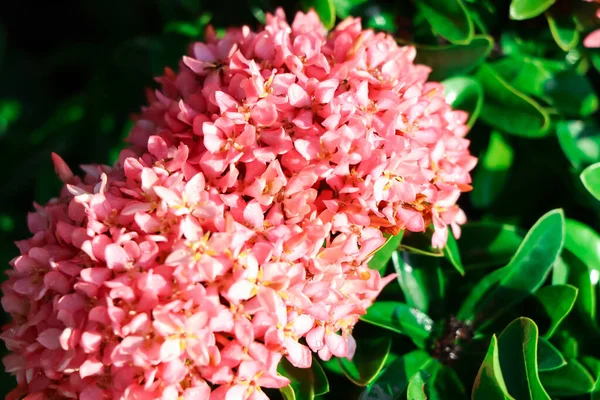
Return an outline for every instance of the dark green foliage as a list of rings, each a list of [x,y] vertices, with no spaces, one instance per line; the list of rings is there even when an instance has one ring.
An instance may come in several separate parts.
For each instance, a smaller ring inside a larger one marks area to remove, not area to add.
[[[174,69],[190,41],[201,40],[207,23],[219,30],[232,25],[259,25],[267,13],[282,4],[289,17],[298,9],[316,8],[328,27],[349,15],[360,16],[365,26],[391,33],[402,43],[417,46],[417,62],[432,66],[431,78],[445,82],[447,100],[455,107],[469,112],[471,151],[481,159],[473,174],[474,191],[460,199],[469,219],[459,240],[452,238],[444,249],[431,249],[429,235],[406,234],[391,238],[369,264],[383,273],[397,273],[397,280],[392,281],[354,330],[358,348],[355,360],[314,361],[312,369],[299,370],[284,361],[279,371],[292,379],[291,387],[267,393],[274,398],[297,399],[430,400],[563,399],[600,399],[600,330],[597,310],[600,269],[600,133],[599,123],[600,51],[583,48],[582,39],[600,23],[594,16],[596,5],[579,0],[319,0],[288,1],[260,0],[219,2],[200,0],[106,0],[0,4],[0,155],[5,167],[0,213],[0,260],[4,266],[17,253],[12,241],[27,237],[26,215],[33,201],[46,202],[61,187],[51,167],[50,152],[58,152],[70,165],[113,162],[131,125],[130,118],[144,103],[144,90],[166,65]],[[3,396],[15,383],[6,373],[0,378]]]

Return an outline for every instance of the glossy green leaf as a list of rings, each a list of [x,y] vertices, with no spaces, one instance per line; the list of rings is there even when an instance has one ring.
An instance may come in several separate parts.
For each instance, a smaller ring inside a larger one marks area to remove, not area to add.
[[[576,220],[571,219],[567,219],[566,222],[565,248],[581,259],[590,270],[594,269],[600,271],[600,235],[594,230],[585,224]]]
[[[478,282],[476,286],[472,289],[467,297],[462,304],[457,315],[457,319],[465,321],[473,321],[477,314],[477,309],[484,298],[489,293],[496,287],[506,272],[505,268],[500,268],[488,274]]]
[[[355,9],[369,0],[333,0],[333,2],[337,16],[341,19],[344,19],[352,15]]]
[[[479,115],[484,101],[483,89],[479,82],[471,77],[460,76],[444,80],[443,83],[445,90],[445,97],[447,102],[455,109],[466,111],[469,115],[468,126],[472,127]]]
[[[544,56],[548,48],[547,44],[539,41],[536,41],[534,37],[524,36],[522,31],[514,29],[503,30],[501,34],[500,41],[501,48],[503,53],[515,59],[532,56],[539,57]]]
[[[571,312],[576,300],[578,291],[576,287],[569,285],[553,285],[541,288],[535,293],[534,297],[543,309],[550,320],[550,325],[543,337],[550,338],[564,319]]]
[[[484,291],[481,300],[473,310],[474,314],[461,317],[474,318],[479,321],[487,320],[487,322],[495,318],[507,309],[516,304],[535,291],[542,285],[553,264],[561,252],[564,242],[565,230],[564,215],[562,210],[553,210],[542,216],[530,230],[523,241],[517,252],[507,266],[501,269],[502,273],[493,272],[494,279],[498,279],[497,284],[481,281],[472,292],[479,292],[477,286],[485,287],[490,286],[489,290]],[[460,314],[466,311],[462,309]]]
[[[551,400],[540,381],[537,365],[537,353],[538,331],[537,327],[533,321],[527,318],[518,318],[508,325],[498,338],[499,358],[500,365],[508,393],[516,399],[528,399]]]
[[[589,393],[593,390],[595,379],[576,359],[569,359],[565,367],[548,371],[540,372],[540,378],[542,383],[549,394],[553,396],[575,396]]]
[[[590,400],[600,400],[600,369],[596,368],[595,371],[596,380],[590,396]]]
[[[320,17],[322,23],[327,29],[331,29],[335,24],[336,17],[336,13],[334,4],[334,0],[302,0],[302,4],[305,9],[315,8],[314,9]]]
[[[464,5],[461,0],[420,0],[416,5],[435,31],[453,43],[462,44],[468,43],[472,39],[474,32],[473,23]]]
[[[321,364],[323,369],[327,371],[329,373],[336,375],[345,375],[343,370],[337,358],[331,358],[330,360],[326,361],[321,361],[320,364]]]
[[[248,4],[253,15],[259,23],[264,25],[266,22],[265,6],[261,0],[249,0]]]
[[[558,9],[550,8],[545,14],[553,37],[558,46],[565,51],[571,50],[577,46],[580,38],[575,19],[573,15],[561,13]]]
[[[369,262],[369,267],[378,270],[382,276],[383,275],[392,256],[392,255],[397,249],[402,239],[403,231],[397,235],[389,237],[384,245],[380,249],[376,251],[372,258]]]
[[[447,242],[443,249],[445,257],[460,274],[464,276],[465,272],[461,259],[457,242],[453,235],[452,231],[449,231],[448,234]]]
[[[592,356],[583,356],[578,359],[578,360],[590,373],[592,376],[596,376],[600,371],[600,359],[597,358]]]
[[[381,31],[393,32],[397,29],[395,20],[396,18],[396,13],[367,1],[366,4],[371,4],[365,8],[363,23],[365,28],[369,28]]]
[[[286,377],[290,380],[290,384],[280,390],[284,400],[310,400],[314,399],[315,393],[315,377],[312,368],[296,368],[285,358],[282,359],[277,369],[280,374]]]
[[[489,125],[504,132],[520,136],[533,138],[546,136],[549,132],[550,120],[546,111],[536,102],[531,98],[516,90],[497,74],[491,66],[483,64],[477,73],[477,78],[483,86],[486,99],[482,111],[481,118]]]
[[[440,366],[439,362],[431,358],[419,371],[412,376],[408,384],[407,393],[408,399],[415,400],[428,400],[428,391],[426,387],[432,384],[433,378]]]
[[[493,38],[486,36],[476,35],[468,44],[460,45],[455,44],[443,46],[417,46],[417,51],[416,62],[427,65],[433,68],[429,79],[440,80],[467,73],[479,66],[487,57],[493,48]]]
[[[508,180],[509,172],[513,162],[514,152],[512,147],[505,137],[499,132],[495,131],[491,133],[490,140],[488,147],[480,160],[481,165],[476,169],[473,184],[473,190],[471,194],[471,200],[474,206],[480,208],[490,207],[502,191]]]
[[[557,348],[544,338],[540,337],[538,343],[538,371],[549,371],[557,369],[567,364],[565,359]]]
[[[355,354],[352,361],[345,358],[339,358],[340,364],[347,378],[359,386],[365,386],[372,382],[382,369],[388,357],[392,342],[390,336],[384,336],[380,337],[374,337],[370,339],[357,339],[357,345]]]
[[[562,120],[556,123],[556,130],[560,145],[567,158],[576,170],[580,170],[586,166],[594,163],[600,161],[600,129],[594,120],[589,119],[587,120]]]
[[[318,360],[314,355],[313,357],[311,367],[314,377],[314,392],[315,396],[323,395],[328,393],[330,389],[329,383],[326,375],[321,364],[322,361]]]
[[[441,269],[437,258],[403,252],[395,252],[392,257],[392,261],[397,276],[397,280],[402,291],[406,302],[410,307],[414,307],[423,312],[427,313],[432,302],[438,301],[442,299],[444,294],[444,289],[441,281],[443,278]]]
[[[498,341],[495,334],[493,335],[486,355],[475,379],[472,392],[472,400],[508,399],[512,400],[513,398],[508,392],[503,376],[500,364],[498,348]]]
[[[598,284],[598,277],[600,274],[600,235],[590,227],[576,220],[568,219],[566,222],[565,252],[563,252],[563,258],[569,266],[569,282],[579,289],[576,305],[586,320],[594,326],[596,317],[596,295]]]
[[[546,99],[546,83],[557,73],[567,70],[567,67],[564,62],[553,60],[527,56],[518,54],[514,56],[505,57],[493,62],[491,65],[496,73],[500,76],[515,89],[527,95],[535,96]]]
[[[466,269],[487,267],[507,264],[516,252],[522,242],[523,238],[515,226],[490,222],[469,222],[462,227],[461,239],[457,242],[463,263]]]
[[[596,199],[600,200],[600,163],[596,163],[586,168],[581,174],[580,178],[585,187]]]
[[[465,388],[455,369],[449,366],[441,365],[434,377],[433,383],[429,388],[429,395],[431,400],[440,400],[444,399],[461,400],[467,400],[469,397]]]
[[[556,0],[512,0],[510,6],[510,18],[514,20],[520,20],[529,19],[538,16],[551,6]]]
[[[569,267],[562,257],[559,257],[554,264],[552,270],[552,285],[562,285],[567,284],[568,280],[569,271]]]
[[[579,258],[574,255],[569,251],[564,250],[562,257],[569,268],[568,283],[578,288],[578,295],[575,304],[575,306],[579,313],[589,325],[594,326],[596,318],[596,297],[598,278],[598,274],[596,270],[590,270],[586,264]]]
[[[361,320],[380,327],[402,334],[409,336],[419,347],[423,348],[427,339],[429,338],[433,325],[431,318],[422,312],[403,303],[387,301],[377,301],[367,309],[367,313],[360,318]]]
[[[195,24],[183,21],[171,21],[166,25],[164,29],[165,33],[175,33],[192,38],[196,38],[200,36],[202,32],[202,27],[195,25]]]
[[[578,74],[574,71],[564,71],[556,74],[550,79],[545,82],[545,93],[550,99],[555,108],[563,115],[576,117],[585,117],[590,115],[597,111],[599,107],[600,101],[587,77]]]
[[[399,399],[401,394],[406,390],[410,378],[432,358],[424,351],[420,350],[416,350],[399,357],[391,363],[387,365],[380,375],[362,392],[360,400],[379,400],[383,398],[388,399]]]
[[[559,330],[553,339],[555,346],[560,350],[562,355],[567,359],[578,358],[580,350],[579,352],[580,345],[576,338],[573,336],[571,331],[564,329],[566,330]]]

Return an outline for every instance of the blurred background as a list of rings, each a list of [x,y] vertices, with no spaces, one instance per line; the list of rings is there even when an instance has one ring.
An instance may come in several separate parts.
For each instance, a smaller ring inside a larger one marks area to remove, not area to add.
[[[228,26],[246,24],[255,27],[264,19],[264,13],[283,5],[289,18],[306,5],[296,1],[116,0],[90,1],[63,0],[52,2],[0,1],[0,159],[3,165],[0,186],[0,263],[5,268],[18,251],[12,242],[27,237],[26,215],[32,208],[32,202],[46,203],[61,188],[51,163],[50,152],[59,153],[75,171],[79,164],[114,162],[131,127],[130,118],[145,102],[144,89],[153,86],[153,77],[161,74],[165,65],[175,68],[188,43],[202,38],[205,27],[210,22],[218,31]],[[364,25],[392,33],[402,42],[420,44],[419,61],[434,65],[434,78],[440,80],[460,75],[470,75],[483,60],[501,65],[505,78],[517,89],[538,99],[551,123],[546,132],[533,139],[510,129],[514,118],[537,119],[517,104],[512,110],[500,101],[495,117],[490,117],[491,109],[482,108],[489,124],[476,123],[469,136],[473,143],[471,152],[483,158],[475,174],[476,191],[461,200],[471,220],[489,219],[528,227],[546,211],[556,207],[564,207],[568,215],[598,228],[599,206],[583,190],[577,176],[584,167],[600,159],[600,138],[597,122],[599,75],[600,57],[593,51],[583,51],[579,35],[573,46],[561,46],[545,17],[518,22],[509,20],[509,0],[464,0],[474,21],[476,33],[486,37],[490,45],[481,55],[467,45],[458,47],[436,32],[414,0],[335,0],[337,20],[350,15],[362,16]],[[553,16],[567,15],[571,20],[561,25],[562,33],[589,31],[595,23],[591,4],[578,0],[558,0],[551,10]],[[521,76],[524,61],[543,60],[535,74]],[[14,385],[12,379],[4,374],[0,381],[4,391]]]

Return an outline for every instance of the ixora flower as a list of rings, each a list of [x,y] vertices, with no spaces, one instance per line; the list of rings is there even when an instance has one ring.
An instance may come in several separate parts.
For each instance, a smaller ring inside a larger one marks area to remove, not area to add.
[[[366,264],[385,240],[384,233],[419,232],[434,225],[433,246],[444,246],[450,226],[457,237],[466,216],[455,203],[462,191],[470,190],[470,172],[477,160],[469,154],[465,112],[453,111],[445,101],[441,84],[426,82],[429,68],[414,64],[415,48],[398,46],[391,36],[362,29],[359,19],[348,18],[328,34],[314,12],[298,14],[290,27],[281,11],[267,17],[265,30],[231,29],[220,39],[209,29],[206,43],[195,43],[181,63],[179,74],[169,69],[157,80],[163,87],[151,94],[129,137],[130,147],[122,152],[116,166],[84,166],[85,177],[75,176],[59,156],[53,155],[56,171],[65,184],[60,196],[28,216],[32,238],[17,243],[22,254],[12,261],[1,304],[13,318],[0,335],[12,353],[3,360],[7,370],[17,376],[18,386],[8,397],[32,399],[266,399],[262,388],[282,388],[290,382],[276,371],[283,356],[296,367],[309,368],[315,351],[323,361],[333,357],[352,357],[355,347],[351,329],[392,276],[383,278]]]

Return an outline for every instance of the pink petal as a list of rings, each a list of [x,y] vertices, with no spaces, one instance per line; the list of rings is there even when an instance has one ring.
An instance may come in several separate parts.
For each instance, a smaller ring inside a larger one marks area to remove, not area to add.
[[[600,48],[600,29],[599,29],[592,32],[584,39],[583,43],[585,47],[592,48]]]
[[[312,361],[312,357],[309,348],[301,344],[289,337],[284,337],[284,345],[288,352],[287,358],[293,366],[300,368],[310,368]]]
[[[339,357],[346,357],[348,353],[347,342],[343,337],[334,333],[330,333],[325,335],[325,342],[329,350],[334,356]]]
[[[113,269],[120,270],[125,269],[129,262],[129,258],[126,252],[122,247],[117,244],[113,243],[106,246],[104,254],[108,268]]]
[[[37,338],[37,342],[38,342],[48,349],[53,350],[60,348],[59,338],[62,332],[62,329],[54,328],[49,328],[40,333]]]
[[[94,357],[88,359],[80,366],[79,373],[82,379],[86,378],[86,377],[98,374],[104,368],[104,364],[99,361]]]

